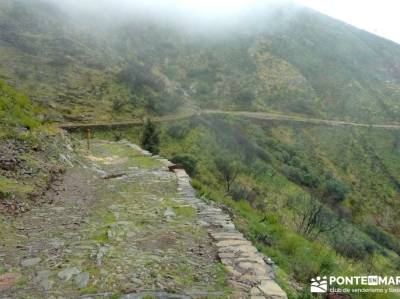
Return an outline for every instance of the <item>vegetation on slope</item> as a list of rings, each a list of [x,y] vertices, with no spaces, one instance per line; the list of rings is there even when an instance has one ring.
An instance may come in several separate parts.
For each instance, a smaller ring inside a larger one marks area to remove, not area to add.
[[[33,106],[30,101],[27,97],[23,95],[18,93],[2,81],[0,81],[0,117],[5,130],[2,130],[3,137],[10,132],[7,129],[19,126],[20,127],[24,127],[26,129],[33,129],[38,127],[40,123],[35,114],[39,112],[39,110]]]
[[[269,122],[252,122],[230,117],[198,116],[190,119],[167,124],[160,128],[161,154],[187,167],[194,178],[194,184],[201,194],[227,206],[235,217],[236,224],[260,249],[274,260],[279,267],[277,272],[280,283],[289,293],[292,298],[303,298],[308,291],[301,292],[298,287],[308,285],[311,278],[317,275],[339,275],[369,273],[388,275],[397,273],[400,264],[397,214],[399,195],[397,166],[400,159],[398,148],[398,132],[389,130],[305,125],[299,126]],[[118,138],[128,138],[138,142],[143,130],[138,127],[118,132]],[[99,137],[115,138],[112,132],[96,133]]]
[[[398,121],[400,110],[398,99],[400,88],[398,62],[400,49],[398,45],[312,11],[292,4],[247,13],[231,24],[224,27],[201,25],[195,30],[193,25],[173,16],[154,17],[139,15],[120,17],[103,12],[100,16],[89,12],[71,12],[42,0],[30,1],[23,0],[13,1],[7,0],[0,3],[0,72],[11,84],[28,93],[34,101],[48,108],[47,119],[70,121],[125,119],[151,114],[155,115],[175,113],[179,110],[192,110],[198,107],[240,110],[275,111],[358,121],[389,122]]]
[[[17,213],[26,211],[39,200],[45,200],[44,198],[40,198],[62,171],[68,155],[68,151],[65,146],[67,141],[62,134],[50,126],[42,124],[40,117],[40,110],[34,107],[26,96],[17,92],[0,80],[0,187],[0,212]],[[60,156],[61,151],[65,153]]]
[[[44,1],[7,0],[0,3],[0,74],[8,83],[29,95],[40,110],[31,106],[28,99],[1,82],[0,104],[2,123],[0,188],[2,205],[9,209],[11,203],[28,202],[38,185],[43,186],[51,180],[52,168],[59,157],[59,150],[42,121],[77,121],[127,119],[149,115],[175,114],[181,110],[214,109],[269,111],[354,121],[387,123],[398,121],[400,112],[399,46],[393,43],[321,15],[313,11],[290,5],[267,12],[251,13],[244,23],[234,24],[220,30],[204,27],[197,31],[183,30],[181,21],[172,22],[168,19],[155,21],[139,16],[110,23],[93,15],[74,15]],[[161,129],[161,153],[188,168],[200,192],[233,210],[238,227],[279,265],[278,277],[293,298],[303,296],[297,284],[305,285],[311,277],[321,274],[372,273],[389,275],[399,270],[400,243],[398,238],[400,223],[397,218],[400,182],[399,132],[377,129],[300,126],[253,123],[236,118],[209,116],[176,122]],[[127,136],[139,142],[140,131],[114,133],[116,138]],[[10,163],[5,153],[11,153],[19,159]],[[16,191],[18,182],[24,182],[25,187]],[[28,169],[23,174],[18,169]]]

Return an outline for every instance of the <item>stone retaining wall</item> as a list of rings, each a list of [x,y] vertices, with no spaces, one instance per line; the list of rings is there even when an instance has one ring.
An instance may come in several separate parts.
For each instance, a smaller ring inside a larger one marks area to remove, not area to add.
[[[264,259],[265,258],[241,233],[237,231],[230,217],[219,208],[198,198],[194,189],[191,184],[191,180],[185,170],[179,169],[174,169],[177,179],[179,199],[195,207],[200,217],[200,225],[206,227],[210,235],[214,241],[218,251],[218,256],[227,271],[228,281],[233,290],[233,298],[268,299],[287,299],[287,295],[274,280],[274,272],[272,266],[267,264]],[[151,156],[151,153],[131,144],[130,146],[138,150],[144,155]],[[173,164],[169,161],[157,156],[153,156],[168,166]]]
[[[178,181],[178,190],[186,201],[196,207],[200,216],[203,226],[207,227],[209,233],[215,242],[218,250],[218,256],[228,272],[229,283],[234,290],[233,298],[244,298],[261,299],[265,298],[272,299],[281,299],[288,298],[286,294],[273,279],[273,268],[264,261],[264,256],[257,251],[250,241],[246,240],[241,233],[237,231],[230,217],[219,208],[206,203],[202,200],[197,198],[194,189],[191,185],[190,178],[184,170],[176,169],[175,171]]]

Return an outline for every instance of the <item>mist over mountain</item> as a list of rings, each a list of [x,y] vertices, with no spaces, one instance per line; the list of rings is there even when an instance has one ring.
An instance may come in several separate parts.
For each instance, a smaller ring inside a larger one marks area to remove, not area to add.
[[[185,168],[190,174],[199,196],[209,199],[234,216],[235,225],[261,252],[275,261],[276,280],[292,299],[312,298],[308,290],[310,279],[319,275],[397,274],[400,269],[400,136],[398,128],[400,120],[400,45],[356,28],[290,1],[249,1],[245,7],[242,1],[205,1],[208,6],[198,1],[150,1],[0,0],[0,7],[0,156],[0,238],[3,216],[16,207],[20,210],[39,205],[34,199],[52,185],[54,173],[60,172],[56,165],[65,163],[65,147],[69,147],[56,125],[95,125],[92,133],[96,140],[104,140],[108,155],[121,154],[121,139],[145,145],[144,139],[151,140],[149,148]],[[117,125],[146,118],[165,121],[123,128]],[[108,291],[94,284],[87,289],[79,290],[78,294]],[[108,243],[108,224],[116,219],[106,216],[107,232],[94,241]],[[82,147],[82,133],[69,134],[77,148]],[[122,153],[135,163],[137,158],[125,149]],[[103,275],[96,265],[90,275]],[[178,278],[160,270],[162,275],[181,282]],[[162,192],[152,185],[146,193]],[[152,165],[150,160],[143,160],[144,168]],[[144,219],[138,227],[145,226],[151,222]],[[376,298],[362,293],[359,298]],[[118,294],[126,292],[122,286]]]
[[[201,14],[187,14],[184,8],[158,2],[132,2],[136,4],[108,2],[47,2],[3,1],[1,13],[2,74],[12,80],[23,77],[17,84],[51,111],[57,110],[76,118],[78,113],[94,119],[100,116],[94,109],[82,106],[76,98],[69,99],[63,87],[84,84],[80,91],[86,102],[108,111],[107,115],[125,118],[140,109],[157,114],[169,113],[161,107],[151,107],[151,101],[163,102],[167,107],[172,98],[185,106],[192,106],[243,110],[289,112],[349,120],[396,121],[399,115],[399,76],[398,45],[322,15],[312,10],[289,3],[257,4],[234,15],[228,14],[218,17]],[[133,62],[141,66],[140,78],[128,71]],[[123,101],[116,106],[124,106],[120,111],[112,111],[115,101]],[[92,80],[103,90],[88,88]]]

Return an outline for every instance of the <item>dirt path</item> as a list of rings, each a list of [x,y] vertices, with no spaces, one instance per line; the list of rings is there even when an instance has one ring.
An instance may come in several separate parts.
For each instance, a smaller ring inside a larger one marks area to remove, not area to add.
[[[97,128],[106,127],[114,128],[130,126],[139,125],[143,124],[143,120],[137,119],[133,119],[131,120],[120,121],[114,122],[110,122],[88,123],[68,123],[60,124],[59,127],[66,130],[83,129],[93,129]],[[189,118],[194,115],[191,113],[184,113],[186,114],[169,115],[160,117],[156,117],[152,118],[152,122],[167,122],[179,120]]]
[[[289,115],[274,113],[258,112],[236,111],[212,110],[203,110],[196,113],[199,114],[227,115],[244,117],[257,120],[265,120],[295,123],[303,123],[316,125],[335,126],[349,126],[358,127],[375,128],[395,130],[400,130],[400,124],[368,124],[345,121],[311,118],[303,116]],[[73,123],[59,124],[60,128],[68,130],[82,129],[109,128],[116,128],[142,124],[144,122],[140,120],[126,120],[128,121],[97,123]],[[153,119],[154,122],[166,122],[179,120],[188,118],[196,114],[194,112],[182,115],[173,115],[162,117],[158,117]]]
[[[352,122],[335,120],[331,120],[312,118],[304,117],[300,116],[279,114],[271,113],[258,112],[236,111],[210,110],[206,110],[202,113],[209,114],[224,114],[234,116],[239,116],[248,118],[252,119],[269,120],[304,123],[320,125],[335,126],[348,126],[374,128],[389,129],[393,129],[397,130],[400,129],[400,124],[368,124]]]
[[[136,293],[128,298],[168,298],[230,298],[225,271],[216,258],[217,250],[200,220],[195,208],[185,203],[177,189],[177,179],[175,174],[167,171],[164,160],[144,156],[142,152],[127,144],[96,141],[93,145],[91,155],[87,155],[73,168],[68,172],[64,181],[52,195],[53,203],[44,205],[16,218],[6,218],[0,225],[0,298],[119,298],[124,294]]]

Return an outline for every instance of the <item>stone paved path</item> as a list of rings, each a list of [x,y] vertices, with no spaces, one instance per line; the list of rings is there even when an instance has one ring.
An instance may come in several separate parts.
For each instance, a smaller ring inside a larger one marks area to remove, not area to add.
[[[224,213],[221,209],[206,203],[195,196],[195,192],[190,183],[190,178],[184,170],[175,170],[178,178],[178,189],[185,201],[190,203],[197,207],[199,215],[202,221],[202,225],[207,228],[209,233],[212,237],[217,248],[218,256],[224,265],[228,275],[229,284],[233,292],[231,297],[238,298],[247,298],[258,299],[267,298],[282,299],[288,297],[273,279],[273,269],[264,261],[264,257],[257,250],[242,234],[237,231],[229,216]]]
[[[0,241],[0,298],[192,298],[264,298],[286,298],[284,294],[268,275],[269,268],[255,249],[235,229],[229,218],[218,208],[208,205],[196,198],[189,178],[184,171],[177,170],[175,174],[167,171],[168,161],[152,157],[134,145],[124,142],[116,143],[97,141],[92,146],[91,154],[81,159],[77,165],[68,172],[64,181],[51,196],[53,203],[44,205],[16,218],[5,218],[1,224]]]

